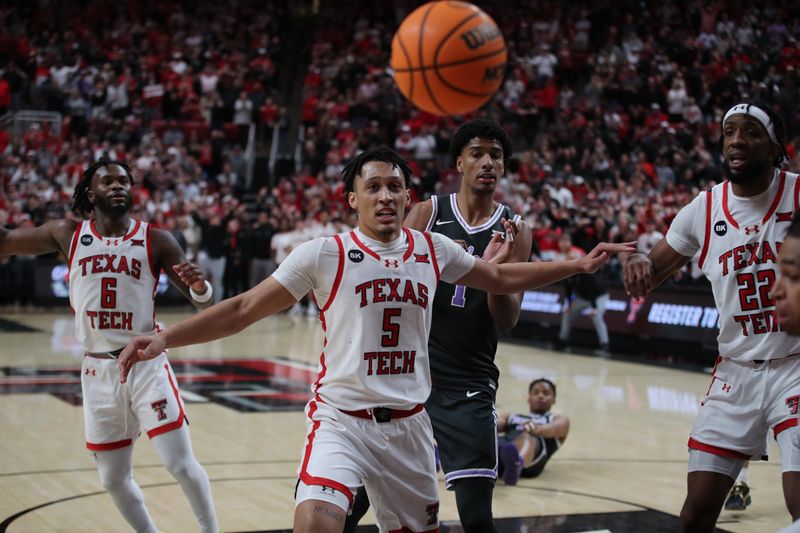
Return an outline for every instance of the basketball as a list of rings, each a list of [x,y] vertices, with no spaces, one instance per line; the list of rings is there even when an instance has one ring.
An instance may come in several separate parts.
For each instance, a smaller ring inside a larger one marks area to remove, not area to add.
[[[502,83],[507,60],[505,40],[493,19],[476,6],[466,2],[452,1],[436,1],[422,5],[405,18],[393,37],[390,63],[396,84],[403,95],[420,109],[438,115],[460,115],[477,109],[490,99]]]

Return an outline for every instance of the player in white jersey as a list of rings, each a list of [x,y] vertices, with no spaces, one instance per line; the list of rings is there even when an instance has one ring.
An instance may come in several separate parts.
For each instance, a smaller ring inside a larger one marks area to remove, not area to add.
[[[359,227],[352,232],[306,242],[293,251],[271,277],[254,288],[152,336],[134,339],[122,353],[119,362],[123,379],[139,360],[145,362],[168,347],[205,342],[233,334],[262,318],[288,308],[311,289],[321,307],[320,319],[326,336],[313,396],[307,407],[307,434],[296,491],[295,532],[341,532],[356,489],[365,484],[382,531],[438,531],[438,492],[431,425],[422,405],[431,389],[427,347],[434,293],[438,279],[505,294],[554,282],[576,273],[596,270],[613,252],[633,250],[633,244],[601,244],[581,260],[545,263],[492,265],[474,257],[447,237],[402,228],[411,171],[406,162],[391,150],[381,147],[357,155],[343,171],[348,204],[358,213]],[[514,250],[510,238],[501,247],[499,234],[492,241],[502,259]]]
[[[783,332],[771,290],[778,274],[777,258],[787,227],[798,208],[800,182],[797,175],[778,170],[784,161],[783,128],[776,113],[764,104],[744,103],[733,106],[723,117],[721,140],[725,181],[698,196],[679,212],[665,238],[647,255],[635,254],[625,263],[624,278],[627,291],[634,297],[646,294],[688,262],[699,251],[701,268],[711,283],[720,318],[719,354],[712,380],[689,439],[690,454],[687,497],[680,515],[685,531],[712,531],[726,496],[745,460],[749,458],[760,459],[765,453],[765,436],[771,430],[781,450],[784,492],[788,509],[794,519],[800,518],[800,430],[797,426],[797,400],[800,390],[800,339]]]
[[[85,351],[81,375],[86,441],[99,470],[101,482],[130,526],[138,532],[154,533],[158,531],[145,506],[142,491],[132,478],[132,445],[141,430],[146,431],[165,466],[176,479],[187,497],[203,532],[211,533],[219,530],[213,504],[208,476],[193,456],[184,409],[177,387],[177,383],[164,351],[132,374],[127,384],[120,384],[117,357],[132,337],[156,332],[154,299],[160,271],[164,269],[173,284],[199,307],[211,306],[210,287],[196,266],[184,260],[182,249],[171,235],[130,217],[132,178],[126,164],[115,161],[99,161],[88,168],[75,190],[73,209],[80,215],[94,214],[90,220],[63,219],[46,223],[34,229],[0,229],[0,255],[59,253],[68,259],[70,303],[75,315],[76,334]]]

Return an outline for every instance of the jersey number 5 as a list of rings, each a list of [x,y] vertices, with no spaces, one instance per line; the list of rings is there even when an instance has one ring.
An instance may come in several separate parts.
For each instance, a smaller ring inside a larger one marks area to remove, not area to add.
[[[391,321],[392,319],[401,315],[401,308],[385,308],[383,316],[383,329],[384,333],[381,338],[381,347],[394,347],[398,346],[400,325]]]
[[[101,278],[101,308],[106,309],[112,309],[116,308],[116,296],[117,278]]]

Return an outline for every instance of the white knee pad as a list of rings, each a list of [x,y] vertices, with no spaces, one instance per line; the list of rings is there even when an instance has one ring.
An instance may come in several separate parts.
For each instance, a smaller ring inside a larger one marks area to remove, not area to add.
[[[782,472],[786,472],[790,471],[795,472],[800,471],[800,427],[796,426],[785,430],[779,433],[776,440],[780,449],[781,456]]]
[[[725,475],[734,479],[735,481],[745,461],[744,459],[725,457],[699,450],[691,449],[688,470],[690,473],[700,471],[713,472]]]

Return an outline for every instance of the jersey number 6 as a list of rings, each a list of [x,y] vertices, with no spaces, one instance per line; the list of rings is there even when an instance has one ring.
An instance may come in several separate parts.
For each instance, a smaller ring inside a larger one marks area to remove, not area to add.
[[[101,308],[106,309],[112,309],[116,308],[116,296],[117,278],[101,278]]]

